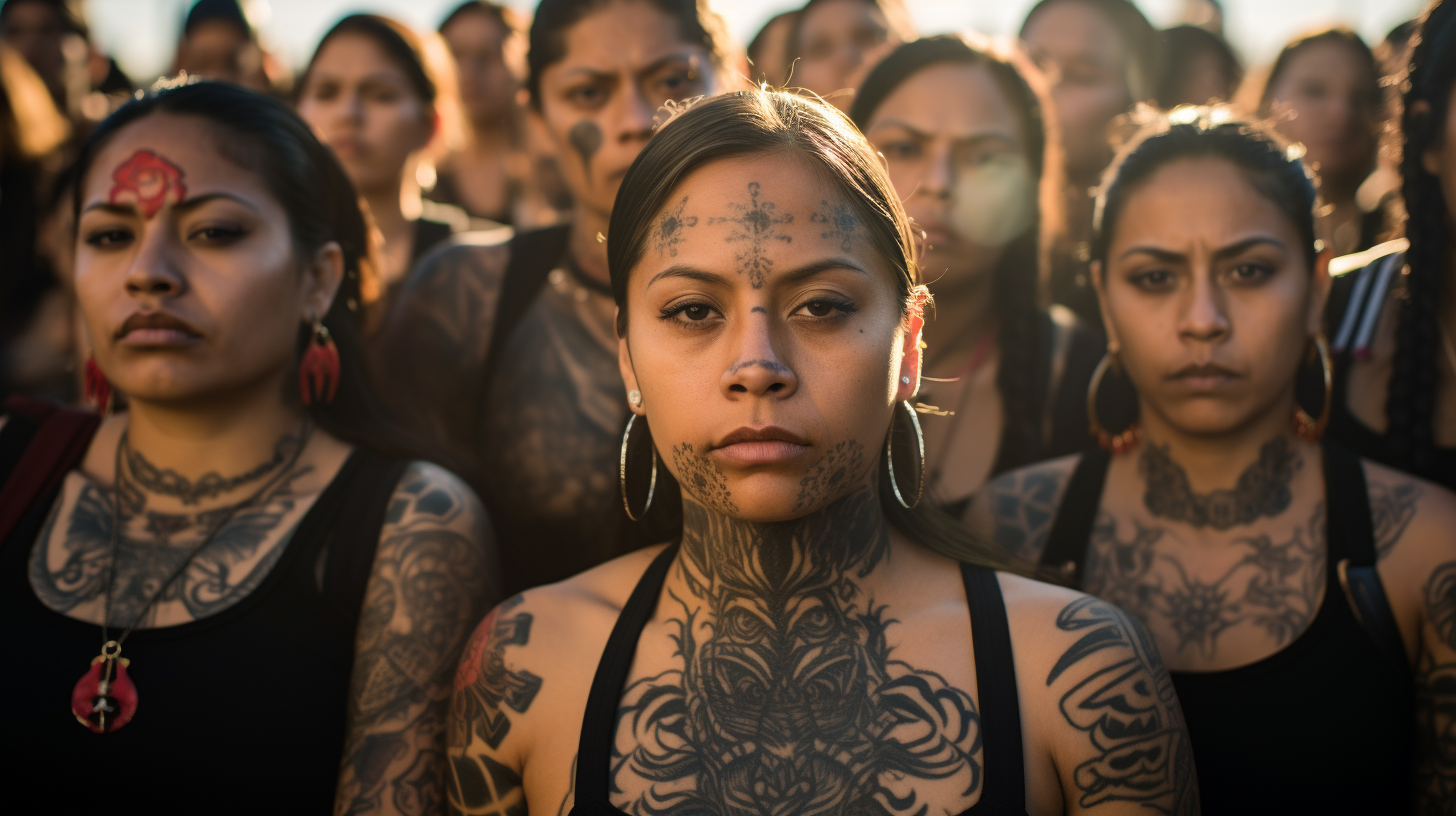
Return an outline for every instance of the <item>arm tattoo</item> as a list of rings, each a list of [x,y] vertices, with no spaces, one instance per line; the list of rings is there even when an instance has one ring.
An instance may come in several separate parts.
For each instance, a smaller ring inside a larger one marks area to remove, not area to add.
[[[655,232],[655,247],[660,257],[665,254],[671,257],[677,257],[677,245],[682,242],[682,231],[686,228],[698,225],[698,217],[694,215],[685,216],[683,212],[689,197],[684,196],[675,208],[665,211],[659,216]]]
[[[1412,482],[1386,483],[1371,481],[1368,488],[1378,559],[1383,558],[1390,553],[1401,538],[1410,522],[1416,514],[1418,502],[1422,494],[1420,486]]]
[[[444,771],[443,739],[451,673],[470,624],[476,618],[489,590],[487,535],[484,518],[474,497],[454,478],[444,479],[432,465],[409,467],[392,498],[360,619],[350,692],[347,734],[335,812],[352,814],[386,812],[413,814],[436,813],[441,807]]]
[[[1440,641],[1451,649],[1456,651],[1456,561],[1444,563],[1434,570],[1427,584],[1425,598],[1427,620],[1440,637]]]
[[[748,246],[741,252],[734,255],[741,274],[746,274],[753,288],[762,288],[773,266],[773,261],[765,253],[768,242],[774,240],[789,243],[793,238],[778,231],[777,226],[793,222],[793,215],[789,213],[775,216],[776,206],[773,202],[759,201],[760,185],[757,181],[748,183],[749,204],[732,203],[728,205],[739,214],[734,217],[710,217],[707,224],[734,223],[739,227],[726,238],[729,243],[747,242]]]
[[[1154,628],[1171,630],[1178,637],[1178,651],[1193,648],[1206,658],[1214,658],[1221,633],[1241,624],[1260,627],[1282,647],[1304,631],[1317,613],[1324,582],[1325,507],[1319,503],[1305,526],[1295,528],[1287,540],[1275,541],[1270,535],[1243,536],[1228,546],[1242,549],[1241,559],[1221,575],[1211,580],[1191,575],[1178,557],[1159,552],[1158,543],[1171,533],[1165,528],[1133,522],[1132,538],[1124,539],[1118,535],[1118,521],[1105,511],[1099,513],[1090,542],[1084,583],[1086,591],[1127,611]]]
[[[1034,563],[1040,559],[1056,517],[1063,492],[1070,476],[1067,472],[1048,468],[1039,468],[1010,473],[991,482],[987,487],[984,495],[975,501],[987,504],[994,521],[994,539],[1005,549],[1023,560]]]
[[[859,220],[852,208],[843,202],[830,203],[826,200],[821,200],[824,211],[811,214],[811,222],[825,225],[827,230],[821,233],[822,238],[833,240],[838,239],[840,248],[847,252],[852,250],[852,239],[858,235]]]
[[[519,774],[480,749],[480,742],[492,750],[498,749],[511,727],[506,708],[521,714],[527,711],[541,688],[542,680],[531,672],[509,668],[505,661],[506,646],[524,646],[529,642],[532,614],[522,611],[511,613],[524,599],[518,594],[499,605],[478,626],[459,665],[454,682],[449,728],[450,764],[449,802],[452,812],[467,814],[525,814],[524,792]]]
[[[1171,458],[1166,445],[1147,444],[1139,462],[1139,467],[1146,480],[1144,505],[1153,516],[1186,523],[1196,528],[1229,529],[1236,526],[1249,524],[1262,517],[1275,517],[1289,507],[1292,500],[1291,482],[1303,463],[1298,452],[1282,434],[1263,446],[1258,460],[1241,474],[1234,489],[1218,489],[1206,494],[1195,493],[1192,489],[1185,469]]]
[[[1085,597],[1072,602],[1059,613],[1056,624],[1062,631],[1078,633],[1080,639],[1060,657],[1047,677],[1047,686],[1070,686],[1061,698],[1060,709],[1069,724],[1088,735],[1096,755],[1078,765],[1072,775],[1081,807],[1088,808],[1107,802],[1137,802],[1156,812],[1171,814],[1197,813],[1197,788],[1191,749],[1172,683],[1148,632],[1118,609],[1095,598]]]
[[[1438,643],[1427,646],[1418,666],[1416,675],[1417,749],[1417,813],[1449,813],[1456,804],[1456,655],[1451,654],[1456,648],[1456,560],[1441,565],[1435,569],[1426,587],[1425,598],[1427,621],[1439,638]]]

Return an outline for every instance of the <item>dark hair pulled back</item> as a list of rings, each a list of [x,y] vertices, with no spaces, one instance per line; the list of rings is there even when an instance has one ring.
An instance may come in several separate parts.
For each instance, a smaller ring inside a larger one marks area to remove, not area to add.
[[[909,221],[887,174],[869,144],[843,114],[825,104],[787,92],[754,90],[734,92],[703,100],[668,121],[638,155],[622,182],[612,211],[607,243],[612,289],[618,308],[618,333],[625,338],[628,316],[628,281],[643,255],[655,220],[685,178],[702,167],[728,159],[759,155],[793,155],[813,167],[852,209],[865,229],[867,242],[890,269],[907,313],[919,279]],[[893,496],[883,464],[879,465],[879,501],[888,521],[905,535],[952,558],[1005,567],[1007,559],[927,501],[907,510]],[[914,441],[896,429],[894,450],[907,452]],[[896,456],[896,473],[910,473],[919,463]]]
[[[1291,145],[1265,124],[1240,120],[1229,106],[1198,107],[1184,106],[1167,113],[1144,113],[1140,128],[1107,169],[1097,200],[1091,249],[1093,259],[1106,264],[1109,248],[1120,216],[1129,196],[1149,181],[1158,170],[1178,160],[1206,158],[1222,159],[1238,168],[1258,193],[1272,203],[1297,229],[1308,266],[1312,270],[1319,251],[1315,234],[1314,211],[1317,197],[1312,175]]]
[[[541,109],[540,86],[541,78],[546,69],[566,58],[565,34],[569,29],[586,16],[621,0],[542,0],[537,7],[529,30],[526,85],[533,108]],[[699,45],[709,54],[713,68],[721,68],[726,62],[728,35],[725,23],[710,7],[707,0],[639,0],[649,4],[677,22],[683,42]]]
[[[348,442],[401,458],[415,458],[424,447],[405,435],[383,410],[371,381],[363,332],[364,293],[374,291],[374,247],[354,187],[333,153],[287,105],[273,98],[225,82],[195,81],[157,88],[127,103],[102,121],[84,144],[74,165],[73,202],[78,216],[88,176],[97,155],[120,130],[147,117],[160,114],[195,117],[209,124],[218,144],[218,154],[236,166],[257,175],[286,212],[296,257],[306,260],[331,241],[342,248],[344,274],[323,322],[338,348],[344,371],[334,400],[327,405],[316,403],[306,409],[317,426]],[[312,336],[310,326],[299,325],[296,352],[300,358]],[[291,399],[300,403],[295,376],[285,379]]]
[[[1406,259],[1408,267],[1397,332],[1397,346],[1386,404],[1387,436],[1398,465],[1420,472],[1429,465],[1434,444],[1434,420],[1441,332],[1439,309],[1445,294],[1452,215],[1449,202],[1445,201],[1440,178],[1424,168],[1423,154],[1442,146],[1456,71],[1456,3],[1437,1],[1427,9],[1413,43],[1402,89],[1401,131],[1404,137],[1400,166],[1407,219],[1404,229],[1410,245]]]
[[[861,130],[866,132],[877,108],[898,88],[924,69],[944,64],[984,67],[1016,113],[1025,135],[1024,151],[1037,186],[1051,195],[1041,195],[1034,219],[1023,234],[1009,242],[994,273],[993,309],[999,318],[998,341],[1001,357],[996,378],[1006,424],[1002,445],[1006,451],[1024,452],[1023,460],[1011,462],[1012,467],[1031,462],[1039,448],[1038,418],[1042,416],[1046,387],[1038,376],[1045,339],[1040,320],[1041,287],[1048,275],[1050,230],[1044,229],[1047,221],[1058,222],[1056,206],[1061,187],[1060,178],[1047,178],[1047,174],[1056,174],[1060,164],[1055,154],[1057,138],[1052,106],[1043,89],[1031,82],[1035,70],[1014,54],[1005,57],[972,44],[956,34],[923,38],[899,47],[871,70],[855,97],[849,116]]]
[[[1321,44],[1334,43],[1346,46],[1356,55],[1370,80],[1367,90],[1369,104],[1374,110],[1380,103],[1380,71],[1377,60],[1372,50],[1358,34],[1348,27],[1335,26],[1299,36],[1285,45],[1270,68],[1262,89],[1259,101],[1261,108],[1271,101],[1274,86],[1296,56],[1307,48]]]
[[[316,62],[328,43],[340,35],[357,35],[371,39],[406,76],[413,91],[428,106],[433,106],[439,94],[437,82],[420,37],[406,25],[387,17],[371,14],[354,14],[345,17],[335,24],[321,39],[298,85],[300,90],[306,87]]]

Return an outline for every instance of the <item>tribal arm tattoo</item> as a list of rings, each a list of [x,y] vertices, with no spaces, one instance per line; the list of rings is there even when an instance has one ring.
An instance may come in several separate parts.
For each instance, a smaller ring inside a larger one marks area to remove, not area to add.
[[[533,614],[519,609],[525,599],[519,594],[498,605],[478,626],[470,640],[455,675],[447,729],[447,753],[449,765],[448,800],[450,814],[484,814],[488,816],[525,816],[525,795],[519,770],[507,764],[497,752],[511,729],[513,717],[527,712],[540,690],[543,679],[527,670],[514,668],[508,661],[507,648],[529,644]]]
[[[470,627],[495,590],[494,555],[485,514],[474,494],[453,475],[433,465],[415,462],[406,471],[391,499],[359,621],[348,706],[348,725],[335,808],[336,814],[436,814],[442,809],[445,784],[444,738],[451,676]]]
[[[1010,472],[991,481],[974,497],[966,519],[968,525],[1025,562],[1034,564],[1040,560],[1076,460],[1068,458]]]
[[[1456,810],[1456,561],[1449,561],[1438,567],[1432,574],[1425,588],[1422,654],[1418,662],[1415,680],[1417,727],[1416,760],[1416,813],[1450,813]]]
[[[1056,628],[1078,638],[1059,658],[1045,679],[1047,687],[1060,695],[1060,710],[1067,724],[1087,736],[1073,753],[1074,767],[1063,770],[1068,813],[1078,813],[1120,803],[1125,811],[1131,804],[1140,812],[1193,816],[1198,812],[1197,780],[1188,734],[1170,677],[1149,634],[1140,624],[1116,607],[1092,597],[1082,597],[1063,608],[1056,618]]]

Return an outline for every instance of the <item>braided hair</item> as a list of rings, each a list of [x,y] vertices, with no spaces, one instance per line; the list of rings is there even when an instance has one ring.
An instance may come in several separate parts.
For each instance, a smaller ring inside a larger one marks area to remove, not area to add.
[[[1044,91],[1030,81],[1035,71],[1014,55],[1003,57],[953,34],[924,38],[901,46],[881,61],[866,78],[851,107],[850,117],[863,132],[877,109],[892,92],[918,72],[937,64],[958,64],[984,66],[1016,112],[1025,132],[1025,152],[1035,182],[1044,193],[1029,228],[1009,242],[993,275],[993,311],[1000,318],[997,339],[1001,355],[996,379],[1005,419],[1001,448],[1015,454],[1006,464],[1013,467],[1035,460],[1041,447],[1040,424],[1048,387],[1038,376],[1042,369],[1037,363],[1048,351],[1040,317],[1041,285],[1047,276],[1050,225],[1058,222],[1061,180],[1046,178],[1060,166],[1057,156],[1048,157],[1048,149],[1055,150],[1057,138],[1050,120],[1052,106]]]
[[[1401,130],[1404,136],[1400,165],[1407,220],[1405,230],[1410,243],[1407,259],[1408,269],[1397,331],[1397,346],[1386,404],[1388,440],[1397,465],[1420,472],[1429,464],[1434,442],[1434,418],[1439,350],[1441,344],[1439,310],[1444,292],[1451,212],[1443,194],[1440,179],[1424,169],[1422,155],[1441,143],[1456,71],[1456,3],[1437,0],[1424,15],[1415,39],[1402,91]]]

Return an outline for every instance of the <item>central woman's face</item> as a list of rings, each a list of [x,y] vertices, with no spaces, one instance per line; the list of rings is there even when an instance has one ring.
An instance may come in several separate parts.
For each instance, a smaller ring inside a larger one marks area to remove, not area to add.
[[[198,118],[155,113],[119,130],[97,155],[84,180],[77,231],[75,282],[79,303],[98,363],[109,379],[133,399],[160,402],[226,398],[259,385],[277,386],[293,362],[300,324],[326,312],[339,278],[313,274],[296,258],[286,211],[255,173],[239,168],[219,150],[213,126]]]
[[[1282,405],[1293,411],[1294,378],[1311,335],[1318,330],[1329,279],[1322,258],[1312,275],[1296,225],[1248,181],[1244,172],[1221,158],[1200,158],[1171,162],[1129,192],[1109,245],[1106,267],[1100,270],[1103,312],[1110,339],[1120,343],[1122,361],[1139,394],[1145,418],[1150,410],[1162,423],[1190,434],[1223,434],[1243,428]]]
[[[658,214],[628,287],[628,326],[621,344],[622,373],[629,389],[641,389],[642,406],[658,451],[691,500],[720,511],[755,521],[785,520],[811,513],[872,479],[880,462],[895,400],[910,398],[918,381],[918,318],[905,318],[893,271],[868,244],[865,226],[823,176],[794,156],[772,155],[717,162],[695,171],[670,195],[668,207]]]
[[[929,279],[938,280],[938,293],[983,280],[982,276],[996,267],[1006,244],[1025,233],[1031,227],[1037,204],[1037,188],[1025,150],[1025,136],[1019,117],[987,69],[980,65],[940,64],[919,71],[903,82],[880,104],[867,126],[867,137],[885,157],[890,176],[916,229],[926,234],[921,266]]]
[[[893,30],[883,12],[868,0],[824,0],[803,13],[799,30],[797,56],[788,85],[803,87],[824,97],[851,86],[861,75],[867,59],[902,42],[900,36]],[[833,101],[842,106],[844,100],[836,97]]]
[[[297,111],[319,138],[333,150],[360,193],[387,192],[400,186],[403,170],[410,157],[428,144],[433,132],[432,111],[418,95],[403,70],[370,38],[359,34],[339,34],[323,45],[313,64],[298,102]]]
[[[608,217],[624,174],[652,134],[659,108],[669,101],[680,101],[714,92],[713,64],[704,47],[684,41],[679,22],[644,0],[617,0],[582,18],[563,33],[564,57],[541,72],[537,111],[561,153],[563,172],[574,200],[601,218]]]

